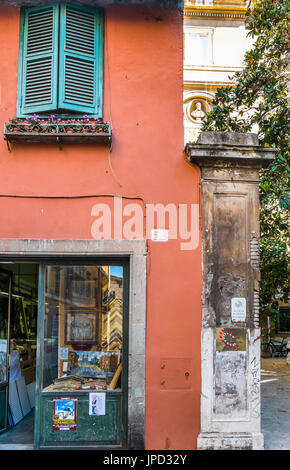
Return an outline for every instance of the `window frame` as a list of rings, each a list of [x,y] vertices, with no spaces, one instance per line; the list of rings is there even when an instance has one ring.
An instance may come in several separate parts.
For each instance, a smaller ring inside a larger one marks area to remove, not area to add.
[[[277,316],[276,327],[276,333],[283,334],[289,334],[290,332],[290,327],[285,329],[281,328],[281,316],[285,315],[286,313],[287,317],[286,319],[283,319],[282,320],[282,326],[283,324],[283,320],[286,324],[287,327],[289,323],[290,325],[290,307],[288,306],[280,306],[279,308],[279,312]]]
[[[24,98],[23,89],[24,91],[24,71],[25,29],[25,16],[28,8],[47,8],[47,5],[32,6],[21,6],[20,11],[19,46],[18,65],[17,90],[17,118],[26,118],[31,115],[37,114],[44,119],[49,118],[52,114],[62,119],[71,118],[81,118],[86,115],[93,119],[99,119],[103,118],[103,97],[104,55],[104,9],[100,8],[87,7],[82,5],[77,5],[73,4],[74,8],[84,11],[89,9],[94,10],[98,15],[98,21],[99,33],[97,39],[98,49],[96,52],[97,56],[96,60],[97,78],[95,83],[96,101],[96,112],[91,113],[86,110],[81,110],[79,105],[75,106],[72,105],[72,109],[68,110],[56,108],[55,110],[47,111],[48,110],[41,111],[36,105],[34,110],[27,112],[23,112],[22,101]],[[61,10],[70,2],[62,2],[57,4],[51,4],[50,6],[57,6],[58,10],[57,19],[58,23],[57,40],[57,68],[56,77],[57,81],[56,90],[56,101],[58,106],[59,97],[62,93],[60,89],[64,82],[61,79],[59,68],[60,57],[62,53],[60,47],[62,42],[61,37],[61,18],[60,20]]]
[[[184,67],[187,69],[198,68],[203,67],[201,68],[212,67],[214,64],[214,46],[213,41],[215,28],[210,26],[189,25],[185,25],[184,30]],[[199,37],[203,36],[208,38],[208,54],[205,58],[206,60],[202,63],[196,59],[192,60],[189,58],[193,56],[188,52],[191,48],[189,45],[190,41],[190,37]]]

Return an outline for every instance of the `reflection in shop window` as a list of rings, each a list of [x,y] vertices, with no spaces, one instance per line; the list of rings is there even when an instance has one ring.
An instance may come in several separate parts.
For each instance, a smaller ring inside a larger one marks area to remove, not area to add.
[[[121,390],[123,339],[123,268],[119,266],[46,266],[45,304],[44,345],[43,391],[92,390]]]

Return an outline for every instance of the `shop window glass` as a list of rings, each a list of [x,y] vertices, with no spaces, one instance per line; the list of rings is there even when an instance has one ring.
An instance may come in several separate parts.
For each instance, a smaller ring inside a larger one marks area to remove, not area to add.
[[[120,390],[122,377],[123,325],[123,268],[119,266],[70,266],[47,266],[45,271],[44,322],[44,341],[42,379],[42,387],[44,392],[78,390],[83,391],[94,390]]]

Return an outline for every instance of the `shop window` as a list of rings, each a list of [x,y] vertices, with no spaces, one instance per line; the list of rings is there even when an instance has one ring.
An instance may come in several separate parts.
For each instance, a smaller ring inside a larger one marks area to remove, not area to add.
[[[101,10],[68,4],[58,4],[46,6],[23,8],[21,12],[20,46],[19,55],[18,107],[17,112],[19,117],[35,113],[42,114],[58,113],[62,116],[74,114],[88,114],[98,118],[102,117],[103,39],[103,22]]]
[[[290,333],[290,307],[280,307],[278,317],[277,316],[276,329],[277,333]]]
[[[105,392],[116,391],[121,391],[122,387],[123,329],[123,268],[115,266],[68,266],[46,266],[45,279],[44,310],[44,328],[42,386],[42,392],[69,392],[78,391],[89,392],[93,390]]]

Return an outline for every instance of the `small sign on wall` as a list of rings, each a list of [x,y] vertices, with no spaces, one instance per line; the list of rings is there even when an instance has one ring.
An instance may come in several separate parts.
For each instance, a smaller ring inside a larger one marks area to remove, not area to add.
[[[157,242],[167,242],[169,237],[169,233],[168,230],[164,229],[152,229],[151,234],[151,240]]]
[[[231,301],[231,313],[232,321],[234,322],[238,322],[245,321],[246,317],[246,299],[244,298],[232,298]]]

